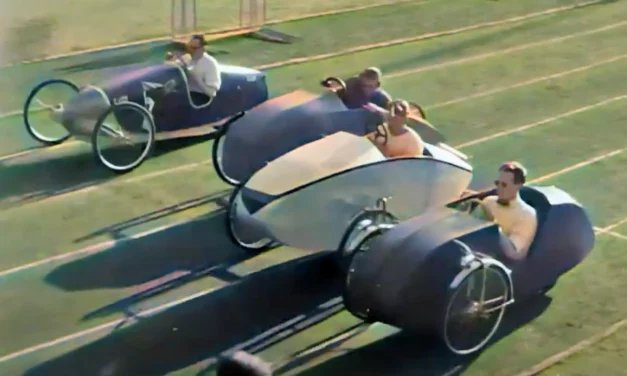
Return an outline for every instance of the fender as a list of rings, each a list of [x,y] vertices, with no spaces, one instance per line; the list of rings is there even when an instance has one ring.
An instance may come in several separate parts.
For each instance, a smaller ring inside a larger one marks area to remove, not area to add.
[[[456,239],[454,242],[460,246],[465,254],[462,258],[460,263],[463,269],[458,273],[449,286],[449,290],[454,290],[459,287],[463,280],[473,272],[481,268],[494,267],[501,270],[507,278],[508,288],[509,288],[510,300],[506,304],[512,304],[514,301],[514,293],[513,282],[511,276],[512,271],[499,261],[489,256],[479,256],[471,250],[468,245]]]

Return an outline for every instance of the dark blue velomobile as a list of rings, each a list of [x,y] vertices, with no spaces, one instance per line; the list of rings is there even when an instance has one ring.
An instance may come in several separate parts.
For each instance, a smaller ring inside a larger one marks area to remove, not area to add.
[[[446,207],[433,210],[423,215],[398,223],[383,207],[362,213],[349,227],[345,237],[358,241],[344,243],[341,251],[346,261],[347,273],[344,300],[348,310],[356,316],[367,321],[379,321],[418,333],[430,332],[440,335],[449,350],[460,355],[473,353],[483,348],[497,331],[507,307],[516,301],[549,291],[562,275],[580,263],[593,248],[595,236],[592,224],[584,208],[567,193],[553,186],[545,187],[529,187],[522,188],[520,197],[536,209],[538,218],[538,230],[526,258],[515,261],[506,255],[505,248],[513,247],[496,223],[477,219],[466,211],[473,200],[496,192],[489,192],[465,198]],[[384,222],[376,218],[387,218]]]
[[[320,95],[300,90],[271,99],[222,127],[219,135],[213,145],[212,158],[216,172],[225,182],[234,186],[238,186],[245,182],[256,172],[266,165],[289,152],[309,143],[338,132],[345,132],[361,136],[378,130],[385,137],[381,116],[370,112],[362,108],[349,108],[344,94],[345,84],[340,78],[330,77],[323,82],[339,82],[339,86]],[[412,113],[408,124],[421,135],[424,141],[430,144],[429,150],[438,149],[434,152],[453,153],[465,159],[463,154],[444,144],[444,137],[426,121],[424,112],[418,105],[411,103]]]
[[[573,197],[556,187],[529,186],[522,189],[520,197],[537,210],[538,230],[526,258],[518,260],[508,258],[505,247],[512,246],[495,223],[476,218],[468,212],[476,200],[496,193],[489,191],[458,199],[470,182],[473,170],[462,160],[443,155],[393,159],[385,159],[362,138],[341,132],[299,148],[271,162],[235,191],[229,209],[229,231],[238,244],[251,248],[267,245],[271,241],[298,248],[314,250],[335,250],[347,275],[344,296],[347,309],[357,317],[370,322],[382,322],[414,332],[439,334],[452,352],[462,355],[478,351],[488,343],[499,326],[507,306],[518,300],[548,291],[562,275],[580,263],[593,248],[595,237],[593,227],[586,211]]]
[[[98,86],[88,85],[80,89],[72,83],[64,80],[50,80],[37,85],[30,93],[24,107],[24,120],[28,133],[37,140],[47,145],[59,144],[72,136],[91,143],[97,160],[110,169],[117,172],[127,172],[137,167],[147,158],[156,140],[200,135],[212,132],[214,127],[267,100],[268,94],[265,74],[257,70],[235,66],[221,65],[222,85],[214,99],[207,98],[200,103],[196,103],[190,94],[186,70],[173,62],[154,65],[137,65],[125,67],[116,71],[112,78]],[[67,103],[53,103],[43,95],[52,89],[64,89],[72,95]]]

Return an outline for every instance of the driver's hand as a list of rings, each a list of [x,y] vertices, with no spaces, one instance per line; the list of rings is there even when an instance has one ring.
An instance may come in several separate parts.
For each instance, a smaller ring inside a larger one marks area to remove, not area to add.
[[[473,213],[477,211],[477,210],[481,210],[481,217],[486,220],[489,221],[493,221],[495,220],[494,216],[490,210],[485,204],[482,200],[476,199],[471,199],[470,202],[472,203],[476,203],[475,207],[472,211]]]
[[[175,55],[171,52],[167,52],[165,58],[166,61],[171,61],[175,59]]]

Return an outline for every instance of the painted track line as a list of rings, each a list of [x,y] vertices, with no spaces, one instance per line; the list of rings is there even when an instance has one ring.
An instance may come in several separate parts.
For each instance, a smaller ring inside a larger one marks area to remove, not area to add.
[[[587,348],[609,337],[627,325],[627,318],[613,324],[608,328],[606,330],[580,342],[571,347],[548,358],[529,369],[519,373],[515,376],[534,376],[565,360]]]
[[[545,45],[555,44],[575,38],[594,34],[625,26],[627,22],[626,20],[598,28],[575,33],[555,38],[528,43],[489,53],[480,54],[464,58],[457,59],[420,68],[414,68],[390,73],[385,76],[388,78],[394,78],[401,77],[406,75],[428,71],[485,59],[496,56],[507,54]],[[479,28],[487,23],[482,23],[463,28],[439,32],[423,34],[409,38],[418,38],[407,43],[443,36],[459,34]],[[287,63],[295,59],[289,59],[277,62],[255,66],[252,68],[259,70],[270,69],[274,69],[293,64]],[[0,119],[23,114],[23,109],[0,113]],[[497,24],[492,26],[497,26],[505,24],[527,20],[525,14],[522,19],[518,19],[514,21],[509,21],[512,19],[496,20]],[[396,2],[387,3],[380,5],[372,5],[360,7],[355,7],[365,9],[391,4],[411,2],[413,0],[400,0]],[[353,46],[350,50],[357,49],[360,53],[374,48],[369,48],[372,44]],[[344,50],[323,54],[325,55],[340,56],[352,53]],[[297,59],[305,59],[300,63],[308,63],[310,58],[314,61],[320,60],[319,55],[307,57],[302,57]],[[376,43],[377,45],[391,43],[391,46],[405,43],[396,43],[399,39]],[[532,13],[533,17],[528,17],[533,18],[537,17],[537,13]],[[547,14],[553,13],[555,8],[553,8]],[[383,48],[389,46],[383,46],[375,48]],[[564,11],[561,7],[558,11]],[[588,4],[580,6],[587,6]]]
[[[0,357],[0,363],[6,362],[32,353],[41,350],[63,343],[73,340],[107,329],[114,327],[127,321],[124,319],[118,319],[93,328],[88,329],[53,340],[46,342]],[[618,154],[618,151],[614,151],[576,164],[553,173],[548,174],[535,179],[529,183],[539,182],[559,175],[564,174]],[[146,317],[184,303],[201,296],[216,289],[214,288],[205,290],[187,297],[163,304],[139,313],[135,316],[142,317]],[[621,152],[627,150],[625,147]]]
[[[26,65],[43,62],[86,54],[104,52],[131,47],[146,45],[159,42],[171,42],[172,38],[168,36],[153,38],[102,47],[88,49],[62,54],[58,54],[37,59],[27,60],[0,66],[0,69],[10,68],[20,65]],[[369,4],[369,5],[349,7],[329,11],[306,14],[301,16],[289,17],[280,19],[268,20],[264,25],[274,25],[282,23],[292,22],[305,20],[327,16],[340,15],[340,14],[366,10],[373,8],[413,2],[419,3],[422,2],[428,2],[432,0],[419,1],[415,0],[389,0]],[[206,31],[204,35],[213,35],[227,33],[235,30],[231,28]]]
[[[626,223],[627,223],[627,217],[623,219],[604,228],[601,230],[607,231],[611,231],[616,228]]]
[[[0,271],[0,278],[9,275],[14,274],[29,269],[45,265],[49,263],[72,258],[81,255],[95,253],[102,251],[115,244],[109,241],[97,244],[61,255],[46,258],[20,266]],[[211,163],[211,161],[188,164],[127,179],[102,185],[90,186],[83,189],[75,190],[62,195],[49,198],[46,202],[62,197],[66,197],[71,194],[85,193],[99,188],[108,187],[109,185],[135,183],[156,177],[194,168]],[[460,148],[468,144],[474,145],[489,141],[498,137],[506,136],[508,132],[512,133],[521,131],[559,119],[567,115],[563,114],[534,123],[513,129],[509,131],[496,133],[497,137],[487,136],[468,143],[455,146],[455,148]],[[581,112],[585,110],[597,107],[602,103],[610,103],[610,99],[593,105],[587,106],[565,113],[569,115]],[[580,162],[583,163],[593,163],[596,161],[607,158],[607,156],[601,156],[592,158],[592,162]],[[151,232],[137,234],[144,236],[151,234]],[[554,174],[561,174],[565,171],[559,171]],[[609,154],[615,153],[617,153],[616,149]],[[621,97],[627,98],[627,95]]]
[[[508,130],[495,133],[489,136],[487,136],[471,141],[456,145],[455,148],[464,148],[472,146],[516,133],[517,133],[565,118],[587,111],[622,100],[627,99],[627,94],[607,99],[593,104],[578,108],[574,110],[541,120],[533,123],[524,125]]]
[[[627,58],[627,54],[616,56],[583,66],[576,68],[524,81],[511,85],[492,89],[467,96],[435,104],[431,106],[425,106],[425,109],[434,109],[456,104],[462,103],[466,101],[492,95],[506,91],[536,84],[545,81],[564,77],[568,75],[580,73],[593,69],[606,64],[610,64]]]
[[[492,57],[505,55],[526,50],[531,48],[556,44],[576,38],[595,34],[622,27],[627,25],[627,21],[623,21],[608,25],[598,28],[553,38],[519,45],[505,49],[471,56],[450,61],[418,68],[412,68],[398,71],[385,75],[385,78],[396,78],[418,73],[445,68],[452,66],[465,64],[465,63],[484,60]]]
[[[627,241],[627,235],[625,235],[609,230],[603,230],[605,229],[595,227],[595,231],[596,231],[601,234],[604,234],[612,236],[619,239]]]
[[[77,186],[67,188],[64,192],[54,196],[37,201],[39,203],[44,202],[49,202],[69,196],[89,192],[98,189],[121,184],[136,183],[157,177],[187,170],[213,163],[209,160],[207,161],[191,163],[178,166],[163,170],[153,172],[126,179],[116,180],[111,181],[104,179],[94,181],[87,187],[76,189]],[[568,112],[541,120],[533,123],[524,125],[467,142],[453,146],[459,149],[476,145],[515,133],[521,132],[539,126],[567,117],[571,116],[627,98],[627,94],[608,99],[591,105],[584,106]],[[23,196],[18,196],[12,199],[5,199],[4,202],[9,204],[13,201],[19,201],[23,199]],[[472,99],[472,95],[467,98]],[[584,69],[582,67],[577,69]]]
[[[598,4],[606,0],[591,0],[572,5],[552,8],[541,11],[508,18],[499,20],[486,22],[454,29],[436,32],[427,33],[415,36],[358,46],[339,51],[311,56],[295,58],[268,64],[261,65],[259,69],[270,69],[311,62],[338,57],[350,54],[408,43],[445,36],[458,34],[479,29],[503,25],[527,20],[544,16],[586,7]]]
[[[397,78],[413,74],[446,68],[452,66],[461,65],[470,62],[479,61],[493,57],[521,51],[535,47],[560,43],[575,38],[606,31],[627,25],[627,20],[597,28],[546,40],[529,43],[494,52],[476,55],[465,58],[457,59],[434,64],[419,68],[415,68],[391,73],[385,76],[389,78]],[[600,61],[592,64],[546,76],[541,77],[518,83],[514,85],[489,90],[472,95],[455,99],[425,107],[427,109],[434,109],[498,93],[504,91],[537,83],[546,80],[558,78],[571,74],[576,74],[601,65],[618,61],[626,57],[627,55],[622,55]],[[65,148],[80,143],[74,139],[70,141],[50,147],[41,147],[0,156],[0,162],[28,155],[42,151],[48,151],[54,148]],[[21,110],[16,110],[4,114],[0,114],[0,119],[23,114]],[[261,66],[253,68],[261,70]]]
[[[127,236],[121,239],[113,239],[91,245],[81,249],[74,251],[50,257],[8,269],[0,271],[0,278],[1,278],[30,269],[46,265],[50,263],[62,261],[75,258],[79,256],[85,256],[105,251],[112,247],[132,240],[136,240],[179,225],[190,222],[189,220],[180,220],[169,224],[157,227],[135,234]],[[222,214],[218,212],[202,218],[211,218],[220,214]],[[180,209],[185,211],[185,208]]]

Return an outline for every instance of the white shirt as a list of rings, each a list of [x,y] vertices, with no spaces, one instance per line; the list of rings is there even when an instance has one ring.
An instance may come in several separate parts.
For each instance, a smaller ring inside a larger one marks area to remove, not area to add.
[[[205,52],[199,59],[192,59],[188,64],[188,70],[198,79],[189,78],[189,91],[196,92],[207,94],[213,98],[221,87],[221,73],[217,60]],[[204,86],[199,86],[198,80]]]
[[[519,257],[525,257],[536,234],[537,226],[537,219],[535,209],[518,197],[517,199],[513,200],[506,207],[497,203],[497,196],[488,196],[482,201],[494,217],[495,221],[501,227],[501,231],[508,237],[514,246]]]

